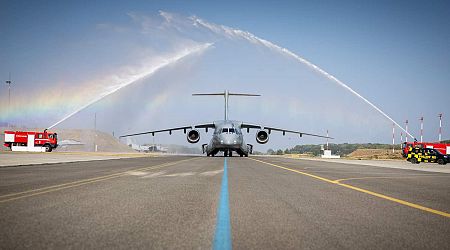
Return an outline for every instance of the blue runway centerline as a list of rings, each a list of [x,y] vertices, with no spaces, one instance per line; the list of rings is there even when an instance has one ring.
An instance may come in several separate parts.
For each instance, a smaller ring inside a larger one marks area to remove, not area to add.
[[[213,245],[213,250],[228,250],[232,249],[231,230],[230,220],[229,205],[228,183],[227,164],[227,158],[225,158],[224,163],[224,169],[222,178],[220,199],[217,213],[217,217],[215,235]]]

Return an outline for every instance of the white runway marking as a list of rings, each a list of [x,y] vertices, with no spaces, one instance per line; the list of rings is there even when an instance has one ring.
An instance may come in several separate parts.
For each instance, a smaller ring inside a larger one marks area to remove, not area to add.
[[[146,175],[140,178],[152,178],[160,176],[166,173],[165,171],[160,171],[162,172],[158,172]]]
[[[197,173],[191,172],[187,172],[185,173],[179,173],[175,174],[163,175],[160,177],[182,177],[195,175]]]
[[[149,174],[147,173],[149,172],[135,171],[130,171],[126,173],[133,176],[141,176]]]
[[[148,178],[167,177],[179,177],[196,176],[194,175],[203,176],[214,176],[222,173],[224,169],[219,170],[209,171],[199,173],[193,172],[176,173],[170,174],[165,174],[168,172],[164,171],[153,173],[143,172],[137,171],[133,171],[127,172],[127,174],[135,176],[140,176],[140,178]]]
[[[201,173],[200,174],[200,175],[205,176],[213,176],[219,174],[221,174],[223,172],[223,168],[222,170],[210,171],[205,172]]]

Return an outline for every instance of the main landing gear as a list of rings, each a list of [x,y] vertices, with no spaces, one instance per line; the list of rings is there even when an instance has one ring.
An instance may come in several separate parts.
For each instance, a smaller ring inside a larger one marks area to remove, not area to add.
[[[232,157],[233,155],[233,151],[229,150],[227,150],[223,151],[224,158],[225,157]],[[242,153],[244,152],[237,151],[237,154],[241,157],[248,157],[248,154]],[[216,154],[219,152],[210,152],[212,153],[206,155],[209,157],[213,157],[217,155]]]

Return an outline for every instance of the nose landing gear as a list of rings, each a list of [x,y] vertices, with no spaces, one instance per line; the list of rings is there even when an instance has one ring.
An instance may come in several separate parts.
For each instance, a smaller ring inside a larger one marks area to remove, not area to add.
[[[224,157],[232,157],[232,151],[224,151]]]

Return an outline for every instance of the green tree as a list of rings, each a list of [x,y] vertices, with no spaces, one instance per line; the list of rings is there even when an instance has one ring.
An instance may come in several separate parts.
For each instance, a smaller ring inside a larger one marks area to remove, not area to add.
[[[272,149],[268,149],[267,152],[268,155],[274,155],[275,153],[276,152]]]

